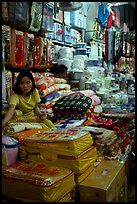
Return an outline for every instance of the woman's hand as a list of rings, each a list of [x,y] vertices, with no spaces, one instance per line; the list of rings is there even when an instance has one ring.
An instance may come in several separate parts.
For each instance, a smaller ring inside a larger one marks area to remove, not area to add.
[[[44,111],[43,113],[38,106],[37,104],[35,107],[35,113],[39,118],[43,120],[47,118],[47,113]]]

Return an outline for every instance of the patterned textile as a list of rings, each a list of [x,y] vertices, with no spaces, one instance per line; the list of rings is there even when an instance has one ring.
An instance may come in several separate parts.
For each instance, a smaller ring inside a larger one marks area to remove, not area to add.
[[[45,103],[52,100],[52,99],[60,96],[61,95],[57,92],[52,92],[54,93],[51,93],[47,95],[46,96],[41,98],[41,102],[39,103]]]
[[[75,96],[64,96],[59,99],[54,105],[53,107],[53,111],[55,115],[58,115],[58,118],[71,117],[80,117],[84,116],[84,115],[90,107],[92,103],[92,99],[88,97],[79,95]]]
[[[56,84],[66,84],[67,82],[65,79],[61,78],[56,78],[55,76]]]
[[[71,88],[69,84],[55,84],[51,86],[43,90],[44,89],[39,88],[38,90],[41,98],[46,96],[51,93],[55,92],[59,90],[70,90]]]
[[[21,198],[28,201],[33,202],[57,202],[63,197],[74,189],[75,185],[74,174],[71,170],[66,168],[49,165],[45,163],[41,162],[36,162],[28,159],[19,162],[12,166],[8,168],[3,168],[2,171],[2,193],[11,197],[14,197]]]
[[[16,122],[14,123],[15,122],[11,123],[3,129],[3,131],[5,135],[8,134],[9,134],[22,131],[29,129],[42,128],[42,127],[39,123],[31,122]]]
[[[42,76],[38,77],[36,77],[34,78],[35,82],[35,83],[38,89],[41,88],[43,90],[55,84],[55,80],[56,81],[54,77],[52,76],[48,76],[42,77],[44,76],[40,77]]]

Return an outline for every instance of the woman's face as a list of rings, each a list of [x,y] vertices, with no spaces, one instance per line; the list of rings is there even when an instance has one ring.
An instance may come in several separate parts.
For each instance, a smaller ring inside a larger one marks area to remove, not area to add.
[[[31,79],[26,76],[27,77],[23,77],[21,80],[20,85],[19,85],[22,92],[22,94],[26,95],[32,88],[32,83]]]

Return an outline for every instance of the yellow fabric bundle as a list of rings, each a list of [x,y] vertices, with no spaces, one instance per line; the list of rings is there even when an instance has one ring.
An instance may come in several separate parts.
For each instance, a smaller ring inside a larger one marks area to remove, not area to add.
[[[80,174],[75,174],[75,179],[76,185],[80,185],[81,182],[85,180],[84,179],[88,177],[88,176],[94,169],[94,161],[83,173],[79,175]]]
[[[10,119],[9,123],[22,122],[37,122],[37,117],[35,116],[27,116],[24,115],[20,116],[13,116],[11,120]]]
[[[28,137],[36,133],[40,133],[46,130],[43,128],[36,128],[38,129],[32,128],[34,129],[25,130],[20,132],[12,133],[11,136],[19,140],[20,143],[24,143],[24,138]]]
[[[63,129],[52,130],[54,129],[46,130],[41,133],[37,133],[29,137],[24,139],[25,146],[28,153],[37,153],[43,150],[47,150],[51,152],[55,155],[73,156],[77,156],[87,149],[92,146],[93,142],[93,140],[89,132],[85,131],[80,131],[71,129],[61,128]]]
[[[58,154],[58,155],[47,150],[42,150],[37,154],[28,154],[28,158],[36,161],[40,161],[51,164],[56,166],[60,166],[71,169],[76,174],[82,174],[88,167],[94,163],[97,158],[97,152],[96,147],[94,147],[92,146],[80,154],[81,155],[75,156],[66,156]]]
[[[43,128],[38,129],[40,128],[36,129],[32,129],[26,130],[20,132],[12,133],[11,136],[15,138],[19,141],[20,145],[19,146],[18,159],[21,160],[27,157],[27,153],[25,149],[24,142],[24,138],[29,137],[29,136],[39,132],[45,131],[45,129]]]
[[[69,193],[63,197],[59,200],[57,201],[60,202],[72,202],[72,197],[71,193]]]
[[[59,200],[68,193],[69,193],[75,188],[74,173],[70,170],[65,168],[53,166],[49,166],[43,163],[41,163],[29,160],[27,160],[17,163],[10,167],[2,169],[2,194],[8,196],[22,198],[30,200],[50,202],[56,202]]]

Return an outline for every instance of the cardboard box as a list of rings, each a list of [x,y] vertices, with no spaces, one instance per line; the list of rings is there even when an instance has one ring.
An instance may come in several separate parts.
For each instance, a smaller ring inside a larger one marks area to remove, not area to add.
[[[79,198],[80,202],[118,202],[122,200],[126,200],[124,196],[126,195],[126,190],[125,183],[126,185],[125,178],[125,164],[117,160],[102,160],[102,161],[91,173],[79,186]]]

